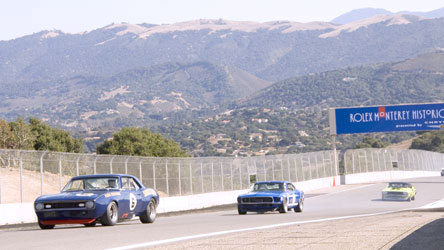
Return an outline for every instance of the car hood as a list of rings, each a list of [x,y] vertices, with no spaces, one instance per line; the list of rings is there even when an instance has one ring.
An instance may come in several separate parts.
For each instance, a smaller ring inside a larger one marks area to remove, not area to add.
[[[252,192],[238,196],[242,198],[253,197],[261,197],[265,196],[278,197],[283,193],[281,192],[274,192],[268,191],[270,192]]]
[[[386,188],[381,191],[385,192],[389,191],[392,192],[408,192],[412,190],[408,188]]]
[[[107,190],[101,190],[99,191],[85,191],[67,192],[63,192],[59,194],[44,195],[37,198],[35,202],[40,202],[59,201],[79,201],[90,200],[94,200],[101,195],[102,195],[108,192]]]

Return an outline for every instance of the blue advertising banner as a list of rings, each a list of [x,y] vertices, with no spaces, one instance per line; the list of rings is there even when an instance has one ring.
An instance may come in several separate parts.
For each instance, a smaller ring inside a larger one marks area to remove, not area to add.
[[[432,103],[430,104],[396,105],[388,106],[359,107],[353,108],[341,108],[331,109],[329,114],[330,122],[330,133],[333,135],[359,133],[385,132],[402,131],[437,130],[444,130],[444,103]]]

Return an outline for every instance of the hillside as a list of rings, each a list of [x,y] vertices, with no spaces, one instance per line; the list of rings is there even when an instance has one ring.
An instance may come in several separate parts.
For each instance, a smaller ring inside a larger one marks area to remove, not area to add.
[[[406,103],[442,102],[444,98],[444,52],[438,51],[400,62],[376,65],[363,66],[314,74],[282,81],[262,90],[252,98],[243,100],[231,105],[231,110],[210,118],[154,128],[157,131],[181,143],[182,147],[186,148],[196,155],[237,155],[242,154],[251,155],[303,152],[331,149],[328,126],[328,107],[341,107],[373,105],[384,105]],[[416,136],[414,132],[404,133],[383,133],[370,135],[389,143],[398,143]],[[367,135],[347,135],[338,137],[338,149],[344,149],[352,148]]]
[[[270,85],[270,83],[254,76],[242,70],[227,66],[221,66],[206,62],[196,62],[187,64],[175,63],[162,64],[128,71],[109,77],[93,77],[81,76],[53,81],[10,84],[0,90],[0,112],[2,116],[11,119],[17,116],[25,117],[34,116],[66,128],[87,130],[92,127],[102,127],[109,128],[149,124],[163,119],[163,115],[170,112],[189,110],[207,109],[239,98],[243,98],[254,92]]]
[[[409,103],[415,103],[438,102],[444,100],[444,51],[432,52],[411,59],[395,63],[356,67],[313,74],[307,76],[292,78],[276,83],[269,87],[262,90],[251,98],[238,104],[242,107],[257,107],[278,108],[282,107],[294,109],[319,105],[327,107],[335,107],[358,106]]]

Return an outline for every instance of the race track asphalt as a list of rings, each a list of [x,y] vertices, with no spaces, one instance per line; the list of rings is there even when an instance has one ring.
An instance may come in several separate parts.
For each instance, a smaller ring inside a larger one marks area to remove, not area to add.
[[[237,235],[244,233],[280,230],[284,228],[296,228],[297,226],[329,222],[329,226],[334,222],[359,220],[361,218],[384,218],[383,222],[389,226],[393,214],[412,213],[401,211],[417,208],[444,199],[444,177],[428,177],[426,178],[416,178],[407,180],[415,186],[418,192],[414,202],[381,201],[381,190],[386,186],[386,182],[355,185],[345,185],[316,191],[307,194],[304,213],[296,213],[292,211],[285,214],[274,212],[261,214],[255,213],[239,216],[233,206],[220,211],[206,211],[198,213],[185,213],[158,217],[154,224],[142,224],[137,220],[125,222],[112,227],[97,226],[93,228],[73,225],[59,226],[52,230],[40,230],[37,225],[22,227],[12,227],[0,229],[0,245],[2,249],[107,249],[111,248],[128,249],[135,247],[145,248],[151,246],[182,248],[188,248],[186,244],[190,242],[201,239]],[[396,243],[407,244],[408,236],[391,243],[395,247]],[[443,224],[442,221],[437,221],[428,228]],[[245,242],[239,237],[239,244],[245,248]],[[181,245],[164,245],[166,244],[185,244]],[[431,223],[435,221],[427,217]],[[236,249],[234,246],[226,249]],[[375,227],[372,231],[379,230]],[[416,237],[422,234],[416,233]],[[308,231],[306,235],[311,235]],[[206,246],[211,248],[211,244]]]

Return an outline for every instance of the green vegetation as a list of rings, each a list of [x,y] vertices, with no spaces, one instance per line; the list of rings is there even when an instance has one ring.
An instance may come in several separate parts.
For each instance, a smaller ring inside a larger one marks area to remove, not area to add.
[[[23,118],[20,118],[15,121],[9,123],[4,120],[0,120],[0,148],[32,150],[47,150],[61,152],[66,152],[83,153],[82,140],[73,138],[68,132],[57,128],[53,128],[35,118],[29,118],[29,124],[27,124]]]
[[[332,148],[328,127],[328,110],[314,107],[296,110],[282,109],[246,108],[225,112],[211,118],[194,120],[195,121],[155,127],[153,130],[180,143],[182,147],[195,156],[212,156],[255,155],[295,153],[328,150]],[[396,143],[414,136],[415,132],[399,132],[395,133],[384,133],[349,135],[337,136],[337,148],[341,150],[351,148],[363,141],[363,137],[375,137],[375,146]],[[374,142],[367,139],[363,142]]]
[[[364,148],[383,148],[389,145],[389,143],[381,141],[382,140],[372,137],[366,137],[364,138],[363,138],[362,142],[359,143],[355,145],[355,149]]]
[[[411,149],[418,149],[444,153],[444,131],[429,131],[425,132],[418,132],[419,136],[419,137],[414,139],[411,146]]]
[[[112,140],[107,140],[103,143],[97,146],[97,153],[100,154],[128,155],[135,156],[172,157],[186,157],[187,155],[184,151],[180,149],[179,145],[172,140],[166,139],[159,134],[153,133],[146,129],[134,128],[123,128],[118,132],[114,133]]]

